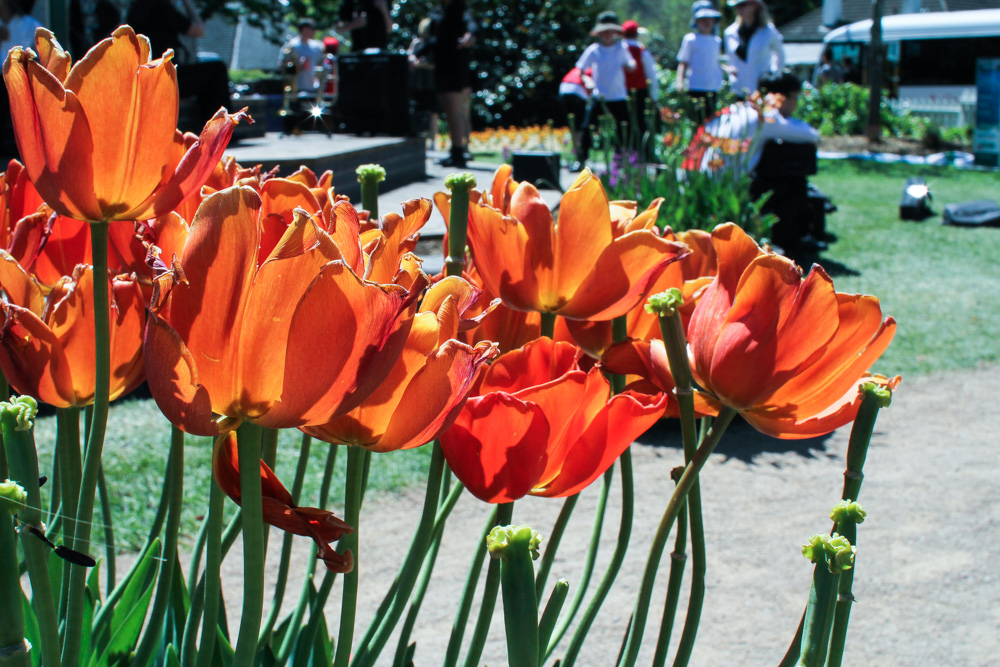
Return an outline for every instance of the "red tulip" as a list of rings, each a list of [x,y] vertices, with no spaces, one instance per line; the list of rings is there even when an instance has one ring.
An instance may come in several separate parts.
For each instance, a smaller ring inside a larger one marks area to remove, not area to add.
[[[548,497],[565,497],[579,492],[607,470],[626,448],[664,413],[666,398],[626,392],[609,398],[609,384],[597,367],[586,373],[578,367],[579,348],[544,337],[499,358],[487,371],[474,397],[469,399],[454,425],[440,437],[443,450],[452,471],[475,496],[489,503],[511,502],[527,494]]]
[[[718,274],[696,305],[687,332],[694,376],[699,384],[723,403],[738,410],[756,429],[779,438],[806,438],[825,434],[853,420],[860,404],[858,388],[867,378],[866,372],[888,346],[896,329],[894,318],[883,318],[877,297],[836,293],[831,280],[822,268],[815,265],[807,276],[789,259],[762,251],[738,226],[725,223],[711,234],[719,260]]]

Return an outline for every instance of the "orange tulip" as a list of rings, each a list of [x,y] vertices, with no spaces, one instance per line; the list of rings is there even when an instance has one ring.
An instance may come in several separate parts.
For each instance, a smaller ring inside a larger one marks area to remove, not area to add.
[[[320,557],[330,571],[341,573],[350,572],[353,568],[353,554],[349,549],[343,554],[336,552],[330,543],[340,538],[343,533],[353,533],[353,528],[324,509],[296,506],[291,495],[267,464],[260,460],[260,472],[262,491],[263,518],[265,522],[293,534],[312,538],[319,548]],[[241,505],[240,472],[236,432],[231,432],[218,436],[213,451],[213,471],[215,479],[219,486],[237,505]]]
[[[431,288],[414,319],[403,353],[384,382],[360,405],[348,413],[321,425],[302,427],[303,432],[330,443],[360,446],[375,452],[384,452],[418,447],[436,438],[454,421],[465,402],[466,396],[488,361],[496,356],[496,346],[490,343],[481,343],[473,347],[454,340],[462,326],[476,326],[476,322],[463,320],[463,315],[478,295],[476,290],[464,280],[454,277],[439,282]]]
[[[501,357],[489,367],[473,398],[469,399],[453,426],[440,437],[443,452],[453,472],[475,496],[489,503],[511,502],[528,494],[547,497],[565,497],[579,492],[607,470],[626,448],[664,413],[667,398],[626,392],[609,398],[609,384],[597,367],[585,373],[577,363],[581,353],[575,346],[543,337]]]
[[[70,68],[70,58],[47,29],[36,30],[36,52],[15,46],[4,62],[3,73],[8,89],[16,139],[26,170],[42,198],[59,214],[81,220],[96,221],[150,219],[170,212],[198,190],[214,170],[243,111],[232,117],[222,108],[206,125],[199,139],[183,154],[173,148],[185,140],[176,128],[179,102],[176,75],[170,50],[160,59],[151,60],[149,41],[124,25],[89,51],[83,59]]]
[[[710,282],[716,271],[716,258],[709,233],[702,230],[689,230],[676,234],[668,228],[664,233],[664,238],[686,244],[691,250],[691,254],[669,265],[657,279],[650,285],[642,296],[643,303],[652,295],[674,288],[681,289],[684,299],[684,304],[680,311],[682,320],[686,325],[702,292]],[[574,342],[595,359],[600,359],[612,343],[611,323],[607,321],[589,321],[561,319],[556,322],[556,338]],[[651,340],[661,338],[658,318],[641,307],[635,307],[626,314],[626,330],[629,337],[639,340]]]
[[[27,394],[56,407],[82,407],[94,401],[94,360],[93,273],[90,266],[78,265],[71,276],[63,277],[46,296],[41,285],[21,267],[13,257],[4,251],[0,251],[0,285],[6,298],[0,300],[4,320],[0,343],[0,367],[12,387],[20,394]],[[137,387],[143,380],[141,341],[145,318],[145,305],[134,275],[108,278],[110,299],[111,365],[110,398],[113,400]]]
[[[606,320],[625,314],[639,303],[644,292],[670,262],[680,259],[689,252],[685,245],[661,238],[654,225],[658,203],[632,220],[628,215],[630,211],[618,203],[613,207],[609,202],[600,181],[587,170],[583,171],[561,200],[558,225],[538,192],[530,183],[520,183],[512,192],[507,169],[497,171],[490,197],[470,205],[468,238],[472,256],[489,292],[496,294],[510,307],[519,310],[555,313],[569,318]]]
[[[405,278],[407,286],[375,283],[358,277],[332,238],[302,211],[273,245],[264,245],[260,197],[252,188],[240,186],[209,195],[197,212],[180,259],[182,275],[159,278],[144,343],[149,386],[160,408],[171,421],[192,434],[213,435],[219,432],[212,413],[249,420],[267,428],[283,428],[323,423],[356,407],[382,383],[402,352],[426,277],[414,268]]]
[[[723,403],[738,410],[756,429],[775,437],[791,439],[823,435],[853,420],[860,404],[857,387],[867,379],[866,372],[889,345],[897,326],[891,316],[883,320],[877,297],[835,293],[831,279],[821,267],[815,265],[804,279],[800,268],[789,259],[762,251],[738,226],[727,224],[717,227],[712,236],[719,263],[718,274],[695,307],[687,332],[694,376],[698,383]]]

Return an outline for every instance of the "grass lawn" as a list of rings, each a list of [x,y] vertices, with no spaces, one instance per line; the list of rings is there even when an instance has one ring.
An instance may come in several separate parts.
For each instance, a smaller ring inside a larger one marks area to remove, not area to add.
[[[839,291],[869,293],[878,296],[885,314],[894,316],[899,326],[894,340],[875,370],[886,373],[909,375],[971,367],[1000,360],[1000,310],[997,306],[1000,292],[1000,228],[966,228],[942,225],[938,216],[922,222],[900,221],[898,206],[906,177],[923,176],[931,190],[935,210],[941,212],[945,204],[977,199],[1000,199],[1000,179],[996,172],[979,172],[945,168],[839,160],[822,162],[812,182],[831,197],[840,210],[828,217],[828,229],[839,238],[820,258]]]
[[[906,176],[922,175],[931,187],[937,210],[946,203],[985,198],[999,198],[997,173],[841,161],[824,161],[813,182],[833,198],[840,210],[828,218],[828,229],[839,238],[820,259],[840,291],[872,293],[880,297],[884,313],[894,315],[899,326],[896,338],[875,370],[886,373],[909,375],[971,367],[1000,360],[1000,310],[997,306],[1000,289],[1000,228],[971,229],[942,226],[938,217],[919,223],[898,220],[898,203]],[[118,547],[132,550],[141,544],[156,508],[171,430],[151,400],[124,400],[111,407],[104,464],[111,489]],[[431,449],[425,448],[373,456],[369,484],[369,497],[423,481]],[[188,437],[186,455],[184,534],[190,538],[198,529],[198,514],[207,507],[211,454],[210,439]],[[290,488],[301,439],[298,431],[283,432],[279,443],[277,473]],[[315,504],[329,446],[314,439],[303,504]],[[55,417],[39,418],[35,431],[44,470],[51,470],[51,445],[55,436]],[[347,456],[341,451],[329,506],[339,512],[343,510],[343,471]],[[103,537],[99,529],[94,529],[95,540]]]

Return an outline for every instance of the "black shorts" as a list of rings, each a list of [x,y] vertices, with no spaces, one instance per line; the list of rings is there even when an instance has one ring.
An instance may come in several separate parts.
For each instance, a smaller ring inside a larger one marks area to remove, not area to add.
[[[471,87],[472,79],[471,72],[470,57],[467,49],[458,49],[442,57],[439,53],[435,58],[435,68],[434,73],[435,87],[438,93],[453,92],[460,92]]]

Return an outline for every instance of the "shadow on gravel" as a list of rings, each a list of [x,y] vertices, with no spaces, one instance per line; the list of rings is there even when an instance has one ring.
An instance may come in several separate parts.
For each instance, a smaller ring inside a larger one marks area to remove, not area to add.
[[[757,431],[742,419],[737,418],[729,427],[715,451],[729,459],[736,459],[752,465],[756,456],[767,453],[796,453],[806,458],[828,455],[826,441],[830,435],[805,440],[782,440],[765,435]],[[662,419],[638,439],[639,444],[680,450],[682,448],[680,422],[675,419]]]

